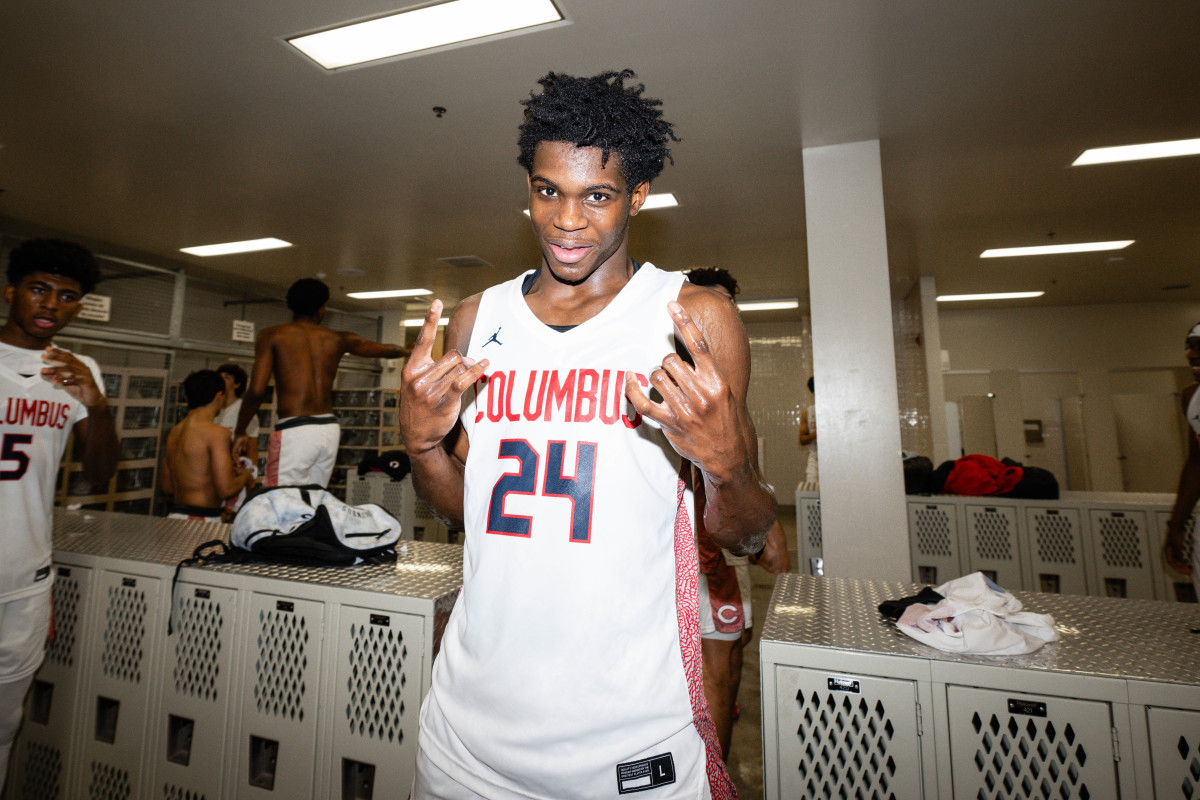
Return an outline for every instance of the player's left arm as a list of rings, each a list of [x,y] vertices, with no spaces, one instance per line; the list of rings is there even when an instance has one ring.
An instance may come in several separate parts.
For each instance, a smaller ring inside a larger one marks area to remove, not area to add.
[[[342,340],[342,346],[345,352],[365,358],[401,358],[409,356],[412,351],[412,347],[381,343],[369,340],[349,332],[341,332]]]
[[[746,404],[750,370],[748,339],[734,305],[716,293],[684,283],[678,300],[668,304],[678,334],[694,364],[671,352],[648,378],[662,396],[662,403],[651,402],[632,375],[626,381],[626,392],[637,411],[658,423],[677,452],[700,468],[704,479],[706,500],[703,523],[715,543],[738,554],[762,551],[775,516],[775,501],[755,466],[756,439]]]
[[[119,457],[120,446],[112,416],[97,376],[90,367],[70,352],[52,346],[46,348],[42,359],[47,365],[41,372],[43,378],[61,387],[87,409],[87,417],[75,424],[76,450],[82,463],[85,477],[93,485],[106,483],[113,476]]]

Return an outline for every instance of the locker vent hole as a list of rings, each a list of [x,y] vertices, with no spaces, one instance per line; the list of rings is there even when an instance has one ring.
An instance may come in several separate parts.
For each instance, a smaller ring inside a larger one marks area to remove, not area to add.
[[[820,551],[823,545],[820,509],[819,500],[805,506],[805,527],[810,549],[814,551]]]
[[[48,644],[45,651],[45,659],[59,666],[70,667],[74,666],[74,655],[81,595],[79,581],[73,577],[60,575],[56,577],[52,590],[52,596],[55,620],[55,637],[53,642]]]
[[[88,800],[126,800],[133,797],[133,788],[128,771],[119,769],[99,762],[93,761],[90,766],[91,770],[91,778],[88,789]]]
[[[979,556],[985,559],[1004,561],[1011,561],[1014,557],[1012,553],[1012,532],[1008,518],[995,512],[978,512],[973,512],[974,525],[977,536],[977,547]]]
[[[164,784],[161,796],[162,800],[206,800],[206,796],[203,793],[191,791],[178,786],[168,784]]]
[[[256,678],[254,693],[257,710],[261,713],[298,721],[304,721],[303,699],[306,693],[307,649],[309,638],[305,618],[295,613],[263,610],[259,614],[258,657],[255,664]]]
[[[1090,791],[1081,780],[1081,771],[1089,757],[1069,723],[1060,732],[1051,720],[1009,717],[1004,721],[992,714],[986,724],[977,711],[971,718],[972,727],[979,737],[973,761],[982,778],[983,784],[976,795],[976,800],[1004,800],[1014,797],[1066,800],[1090,800]]]
[[[1100,517],[1100,534],[1102,550],[1105,566],[1135,569],[1141,569],[1143,565],[1141,550],[1141,531],[1136,519],[1128,517]]]
[[[122,586],[108,588],[108,603],[105,613],[104,643],[101,659],[102,671],[105,676],[137,684],[141,684],[145,641],[147,604],[144,592],[135,588]]]
[[[24,800],[57,800],[60,796],[63,765],[61,753],[58,749],[31,741],[26,743],[24,773],[20,797]]]
[[[209,599],[190,597],[180,597],[176,607],[176,617],[179,625],[175,651],[176,661],[173,673],[175,689],[178,693],[214,703],[218,699],[219,659],[222,642],[221,638],[224,622],[222,610],[219,604]]]
[[[915,514],[917,550],[920,555],[930,556],[953,557],[953,552],[949,523],[947,513],[939,509],[916,509]]]
[[[374,625],[351,624],[351,647],[348,655],[350,670],[348,685],[350,697],[346,712],[351,733],[388,742],[403,742],[403,725],[406,708],[402,698],[407,679],[404,668],[408,652],[401,632]]]
[[[806,797],[859,798],[863,800],[898,800],[892,788],[897,766],[888,749],[896,731],[881,700],[872,705],[862,696],[814,692],[806,699],[802,691],[795,697],[801,709],[801,724],[797,732],[801,745],[801,759],[797,768],[804,783]]]
[[[1182,786],[1182,790],[1186,798],[1194,798],[1200,790],[1200,746],[1189,743],[1185,736],[1181,736],[1177,748],[1182,760],[1186,763],[1186,772]]]
[[[1036,515],[1035,520],[1035,534],[1038,557],[1043,563],[1078,564],[1072,521],[1065,516]]]

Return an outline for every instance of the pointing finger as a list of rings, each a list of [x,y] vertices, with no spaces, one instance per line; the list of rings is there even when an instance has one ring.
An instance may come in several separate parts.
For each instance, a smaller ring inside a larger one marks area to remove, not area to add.
[[[419,362],[432,361],[432,350],[443,306],[441,301],[435,299],[427,312],[410,356],[410,361]]]

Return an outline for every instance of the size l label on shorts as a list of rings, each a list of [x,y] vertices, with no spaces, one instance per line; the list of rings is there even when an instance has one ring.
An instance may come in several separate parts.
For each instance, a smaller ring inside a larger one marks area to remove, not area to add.
[[[670,752],[634,762],[628,762],[616,765],[619,794],[623,794],[642,791],[673,783],[676,779],[673,757]]]

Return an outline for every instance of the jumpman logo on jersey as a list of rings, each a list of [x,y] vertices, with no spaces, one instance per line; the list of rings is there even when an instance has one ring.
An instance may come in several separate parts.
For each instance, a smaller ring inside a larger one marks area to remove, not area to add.
[[[503,326],[499,326],[497,329],[481,347],[481,349],[494,342],[502,347],[503,343],[498,338],[499,333]]]

